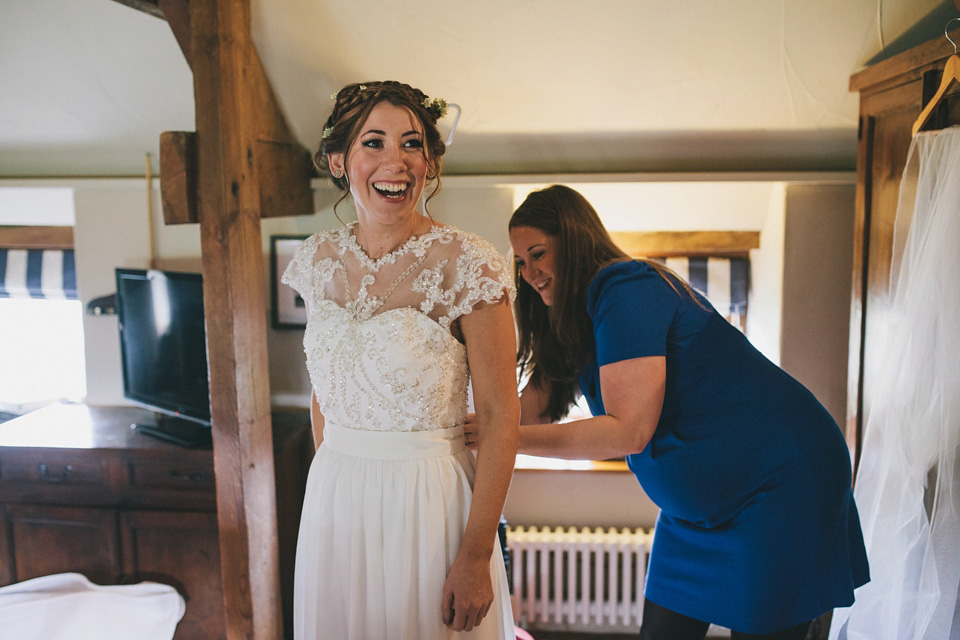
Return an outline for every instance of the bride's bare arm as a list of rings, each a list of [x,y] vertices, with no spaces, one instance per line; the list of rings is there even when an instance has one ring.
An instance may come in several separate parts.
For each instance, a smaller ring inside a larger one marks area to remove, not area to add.
[[[470,630],[485,616],[493,600],[493,589],[490,579],[489,563],[497,537],[496,533],[513,470],[518,443],[519,403],[516,386],[515,363],[515,336],[512,314],[506,299],[498,303],[481,305],[458,320],[466,346],[472,380],[478,430],[477,467],[473,499],[461,546],[444,586],[443,601],[444,620],[455,630]]]
[[[323,440],[323,431],[325,420],[313,392],[311,392],[310,409],[310,413],[311,425],[316,449],[318,450]]]

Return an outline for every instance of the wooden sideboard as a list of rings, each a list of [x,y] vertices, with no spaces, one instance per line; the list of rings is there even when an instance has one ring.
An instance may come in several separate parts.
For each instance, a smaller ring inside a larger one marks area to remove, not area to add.
[[[80,572],[97,584],[124,584],[148,580],[174,585],[186,600],[186,613],[177,628],[175,640],[213,640],[226,637],[212,449],[188,449],[144,435],[130,428],[133,423],[153,422],[154,413],[136,408],[55,404],[0,425],[0,586],[55,573]],[[274,413],[273,423],[281,581],[285,636],[291,637],[293,569],[297,533],[307,471],[314,451],[307,413]]]

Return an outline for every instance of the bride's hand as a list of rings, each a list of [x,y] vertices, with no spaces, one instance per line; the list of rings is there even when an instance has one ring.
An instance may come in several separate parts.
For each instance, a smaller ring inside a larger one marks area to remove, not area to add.
[[[494,601],[494,595],[489,560],[466,559],[459,553],[444,583],[442,594],[442,620],[447,627],[454,631],[472,631],[486,616]]]
[[[476,413],[468,413],[464,427],[465,440],[468,447],[473,451],[477,451],[478,439],[478,425]]]

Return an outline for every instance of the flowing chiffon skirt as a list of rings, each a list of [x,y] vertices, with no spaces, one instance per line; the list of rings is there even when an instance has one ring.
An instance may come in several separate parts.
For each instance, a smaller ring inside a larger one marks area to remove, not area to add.
[[[474,455],[465,447],[461,427],[425,432],[375,432],[326,425],[321,445],[310,468],[297,548],[294,597],[295,640],[410,640],[501,640],[514,637],[513,621],[501,549],[495,542],[490,568],[495,600],[484,621],[470,633],[454,633],[443,624],[441,613],[442,588],[448,571],[458,551],[471,504],[475,467]]]

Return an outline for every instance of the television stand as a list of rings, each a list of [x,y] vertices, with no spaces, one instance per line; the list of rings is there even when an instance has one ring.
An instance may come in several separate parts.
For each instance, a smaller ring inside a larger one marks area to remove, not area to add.
[[[135,423],[130,426],[140,433],[190,448],[210,448],[212,444],[212,436],[210,427],[179,418],[158,416],[156,424],[142,423]]]

